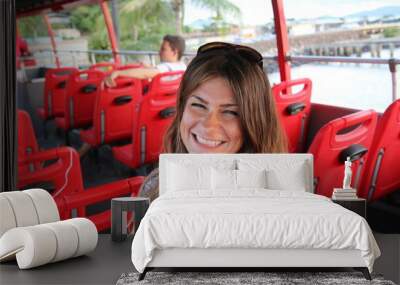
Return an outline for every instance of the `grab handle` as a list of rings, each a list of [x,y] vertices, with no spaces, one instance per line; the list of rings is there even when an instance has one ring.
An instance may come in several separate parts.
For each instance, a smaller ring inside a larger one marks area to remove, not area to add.
[[[129,103],[131,100],[132,102],[132,96],[128,95],[123,95],[125,96],[120,96],[115,98],[113,101],[114,104],[119,105],[123,105]]]
[[[336,147],[345,146],[352,142],[356,143],[371,136],[375,129],[377,122],[377,113],[372,110],[366,110],[364,111],[360,111],[343,117],[335,120],[331,122],[331,139],[330,143],[332,147]],[[340,134],[339,132],[350,128],[355,128],[348,132]]]
[[[304,103],[298,102],[299,103],[294,103],[286,107],[286,110],[287,114],[291,115],[295,115],[297,114],[306,108],[306,105]]]
[[[161,118],[166,118],[170,117],[174,115],[176,111],[176,108],[174,107],[168,107],[170,108],[163,109],[163,110],[159,112],[159,114]]]
[[[274,96],[281,97],[281,96],[285,96],[285,94],[283,94],[283,90],[288,91],[288,89],[298,85],[303,85],[303,88],[299,91],[297,93],[287,92],[287,94],[292,94],[287,96],[293,96],[300,97],[305,96],[305,95],[310,93],[312,88],[312,81],[307,78],[303,78],[301,79],[292,80],[288,81],[284,81],[280,83],[273,86],[272,89]]]
[[[81,92],[87,94],[95,92],[97,90],[97,86],[94,84],[89,84],[87,85],[86,85],[81,88]]]
[[[66,80],[62,80],[64,81],[60,81],[57,85],[58,88],[60,89],[64,89],[66,86]]]
[[[343,164],[347,159],[348,156],[352,162],[359,159],[365,155],[367,152],[369,150],[362,145],[360,144],[354,144],[341,151],[339,157],[339,161]]]

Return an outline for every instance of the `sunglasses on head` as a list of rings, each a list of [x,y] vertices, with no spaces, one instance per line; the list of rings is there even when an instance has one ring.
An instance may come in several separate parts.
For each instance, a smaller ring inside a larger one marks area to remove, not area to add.
[[[231,51],[235,52],[243,58],[247,60],[248,62],[255,63],[261,67],[262,69],[263,67],[263,59],[261,54],[254,49],[249,47],[240,45],[227,43],[223,42],[213,42],[202,45],[198,48],[197,55],[203,54],[211,52],[227,51]]]

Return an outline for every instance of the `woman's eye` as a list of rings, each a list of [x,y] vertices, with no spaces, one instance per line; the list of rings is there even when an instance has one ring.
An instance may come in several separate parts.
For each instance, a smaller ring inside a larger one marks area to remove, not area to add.
[[[191,106],[199,108],[205,109],[207,108],[203,105],[198,103],[192,103]]]
[[[230,115],[235,116],[235,117],[239,115],[237,111],[227,110],[226,109],[223,113]]]

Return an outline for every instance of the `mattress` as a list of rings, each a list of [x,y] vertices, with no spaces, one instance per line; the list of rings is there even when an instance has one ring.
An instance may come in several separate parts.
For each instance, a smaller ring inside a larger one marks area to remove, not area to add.
[[[367,267],[372,271],[374,260],[381,254],[368,224],[364,218],[332,202],[326,197],[305,192],[261,189],[242,189],[238,191],[221,191],[210,193],[200,192],[195,189],[190,191],[172,192],[166,193],[155,200],[151,205],[136,233],[132,245],[132,261],[137,271],[142,272],[148,263],[153,259],[155,250],[178,248],[203,249],[239,248],[252,249],[308,249],[359,250]]]

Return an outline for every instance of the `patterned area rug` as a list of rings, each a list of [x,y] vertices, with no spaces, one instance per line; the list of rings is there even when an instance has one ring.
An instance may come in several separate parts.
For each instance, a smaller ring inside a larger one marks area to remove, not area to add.
[[[211,284],[215,285],[219,284],[224,285],[241,284],[263,284],[274,285],[321,284],[336,285],[354,284],[395,285],[393,281],[384,280],[381,275],[372,275],[373,281],[366,280],[361,272],[148,272],[144,280],[138,281],[139,273],[132,273],[122,274],[116,285],[151,284],[155,284],[159,285],[168,284],[176,285],[193,284]]]

